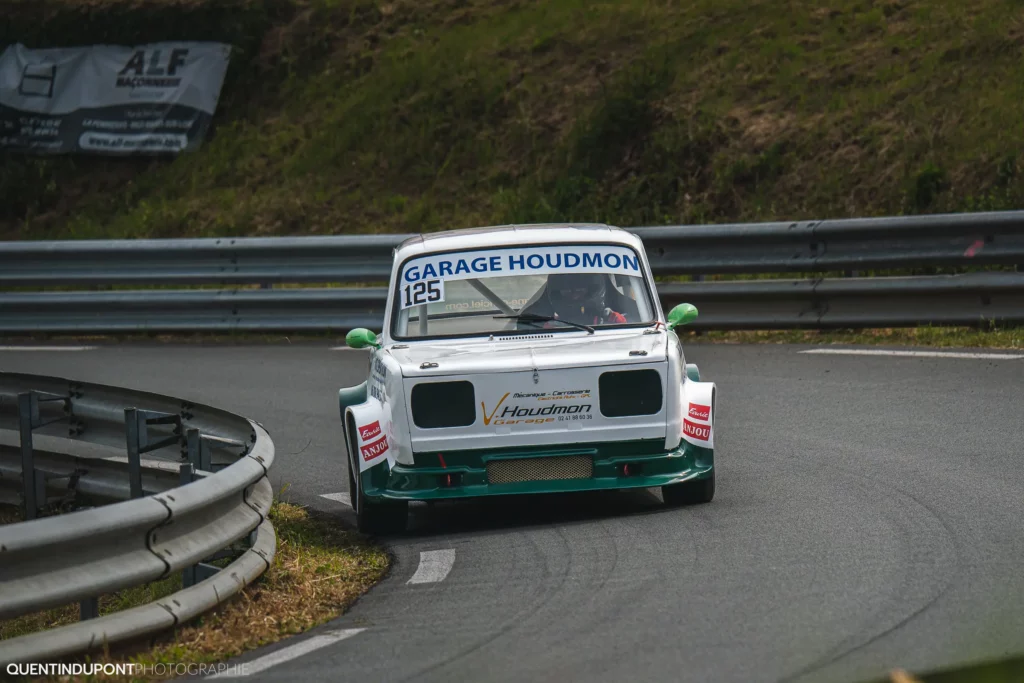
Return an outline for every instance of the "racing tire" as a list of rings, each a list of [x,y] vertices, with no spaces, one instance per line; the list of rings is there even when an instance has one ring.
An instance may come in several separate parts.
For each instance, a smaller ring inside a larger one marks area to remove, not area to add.
[[[715,491],[715,477],[713,469],[711,475],[705,478],[661,487],[663,500],[667,506],[674,507],[709,503],[713,499]]]
[[[405,531],[408,518],[408,501],[398,501],[371,502],[360,493],[357,497],[357,505],[356,512],[358,529],[361,533],[380,535],[396,534]]]
[[[349,499],[354,511],[357,504],[358,490],[354,474],[352,465],[350,460],[347,470],[348,470]]]
[[[349,490],[350,498],[357,520],[357,529],[364,534],[382,535],[395,534],[406,530],[408,518],[408,501],[391,501],[371,502],[362,492],[357,483],[352,460],[350,459],[348,468]]]
[[[349,472],[349,486],[350,496],[357,520],[357,527],[360,532],[368,534],[383,535],[400,533],[406,530],[408,515],[408,501],[392,501],[372,502],[358,489],[353,472],[350,465]]]

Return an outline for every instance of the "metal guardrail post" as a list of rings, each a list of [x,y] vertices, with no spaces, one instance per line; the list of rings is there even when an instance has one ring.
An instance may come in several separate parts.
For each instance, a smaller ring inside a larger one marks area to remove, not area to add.
[[[124,409],[125,418],[126,438],[130,492],[132,498],[142,498],[141,462],[138,411],[134,408]]]
[[[206,472],[212,471],[211,456],[209,447],[202,437],[200,430],[194,428],[186,430],[186,439],[188,459],[194,469]]]
[[[80,601],[80,621],[83,621],[99,617],[98,598],[94,597]]]
[[[24,506],[24,515],[25,521],[35,519],[37,515],[37,490],[34,464],[32,434],[34,419],[38,414],[38,404],[36,395],[32,393],[23,393],[18,395],[19,407],[19,420]]]
[[[192,457],[195,451],[194,446],[198,440],[199,430],[195,429],[191,429],[187,431],[189,462],[179,465],[180,485],[184,486],[193,482],[196,468],[195,461],[198,456]],[[196,583],[196,565],[186,567],[182,571],[182,584],[183,588],[190,587]]]
[[[185,588],[193,586],[197,583],[196,576],[196,564],[182,569],[182,587]]]
[[[194,471],[192,463],[182,463],[179,467],[179,485],[183,486],[190,483],[194,480]]]
[[[183,588],[190,587],[217,574],[221,569],[216,566],[201,562],[194,565],[187,567],[182,570],[182,584]]]
[[[217,574],[221,568],[205,563],[200,563],[187,567],[182,570],[182,584],[183,588],[190,587]]]
[[[60,401],[65,404],[65,413],[70,416],[70,406],[68,397],[36,391],[18,393],[18,405],[24,514],[25,521],[36,519],[41,506],[46,504],[46,475],[36,470],[34,462],[33,430],[51,423],[65,419],[64,416],[45,421],[41,420],[39,403]]]
[[[181,419],[180,415],[154,411],[140,410],[133,408],[124,408],[125,418],[126,442],[128,458],[130,487],[132,499],[144,496],[141,479],[141,454],[180,442]],[[152,443],[149,440],[148,426],[156,424],[175,424],[174,434]]]
[[[182,486],[194,481],[198,473],[209,474],[212,470],[210,448],[199,429],[193,428],[186,430],[186,440],[187,454],[189,462],[181,465],[179,469]],[[200,562],[182,570],[182,587],[189,587],[216,574],[220,569],[215,566]],[[228,556],[218,552],[212,559]],[[253,538],[255,533],[254,529],[247,538]]]

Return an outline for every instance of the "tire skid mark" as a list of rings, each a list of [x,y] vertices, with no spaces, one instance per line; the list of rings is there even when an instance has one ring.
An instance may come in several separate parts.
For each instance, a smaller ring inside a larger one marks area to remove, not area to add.
[[[909,492],[878,479],[830,463],[825,468],[838,471],[852,479],[851,484],[867,494],[870,499],[877,499],[878,489],[884,489],[894,494],[893,498],[925,512],[926,516],[940,524],[946,542],[944,548],[952,547],[954,558],[952,565],[943,569],[944,577],[941,584],[929,591],[930,595],[915,609],[898,617],[895,622],[884,628],[865,635],[856,634],[848,636],[820,657],[787,677],[780,679],[780,683],[791,683],[822,669],[884,638],[925,612],[953,588],[955,577],[960,573],[963,557],[955,532],[940,515],[920,499]],[[911,594],[918,585],[914,574],[907,572],[900,586],[902,595]],[[878,617],[883,617],[891,610],[891,603],[887,603],[868,617],[868,621]],[[910,571],[926,563],[921,562],[912,558],[907,564]],[[913,556],[920,556],[920,550],[914,549]],[[930,562],[927,566],[939,566],[939,562]],[[909,532],[900,535],[913,537]],[[916,519],[908,515],[907,520]]]
[[[570,562],[567,562],[565,569],[557,574],[561,579],[556,586],[551,586],[545,591],[535,591],[533,603],[515,612],[505,619],[504,624],[481,639],[429,666],[418,670],[401,680],[406,681],[418,679],[435,672],[476,652],[523,625],[523,623],[550,603],[550,595],[560,593],[566,583]],[[528,529],[515,535],[522,537],[533,549],[533,555],[540,558],[544,564],[542,576],[546,577],[555,575],[551,572],[550,562],[533,537],[537,533],[544,534],[551,530],[532,530]],[[561,524],[558,528],[558,537],[567,545]]]
[[[546,529],[525,530],[524,539],[537,551],[533,554],[543,561],[543,577],[559,578],[557,584],[548,586],[535,604],[508,617],[500,629],[442,661],[415,673],[411,678],[419,678],[444,672],[448,668],[484,650],[503,637],[515,639],[514,632],[530,631],[537,616],[545,612],[558,613],[568,608],[577,620],[571,630],[552,631],[545,642],[547,647],[553,648],[585,638],[618,619],[625,611],[633,615],[638,609],[638,604],[648,604],[658,599],[651,595],[647,579],[630,574],[624,575],[631,584],[624,589],[606,593],[602,591],[617,574],[624,556],[619,547],[624,542],[630,548],[635,548],[641,538],[645,547],[657,547],[644,520],[645,512],[607,518],[588,530],[599,533],[605,541],[595,548],[593,536],[569,535],[578,526],[574,523],[562,524]],[[545,552],[536,541],[552,535],[560,542],[562,553]],[[689,569],[695,565],[697,556],[692,532],[685,523],[677,528],[689,537]],[[565,564],[559,571],[552,571],[551,560],[555,557],[565,558]],[[663,562],[655,562],[657,576],[665,578]],[[659,506],[656,510],[662,514],[672,514],[677,511],[667,511]],[[582,576],[573,571],[580,568],[585,572]],[[678,560],[680,555],[674,554],[671,559]],[[595,556],[606,560],[594,561]],[[610,544],[609,553],[603,550]],[[613,532],[618,526],[620,533]],[[650,570],[655,566],[645,565]]]

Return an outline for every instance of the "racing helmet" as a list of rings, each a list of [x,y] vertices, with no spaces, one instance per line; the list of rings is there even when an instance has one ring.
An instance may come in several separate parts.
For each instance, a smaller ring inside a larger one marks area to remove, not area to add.
[[[568,315],[575,312],[588,313],[595,315],[601,315],[605,308],[606,282],[606,277],[598,273],[557,273],[549,276],[547,284],[547,294],[554,312],[560,315]]]

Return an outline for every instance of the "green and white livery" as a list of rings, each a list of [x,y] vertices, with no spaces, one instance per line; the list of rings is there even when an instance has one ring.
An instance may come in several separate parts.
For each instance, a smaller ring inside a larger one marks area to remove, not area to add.
[[[380,533],[400,531],[406,524],[408,502],[509,494],[659,487],[667,505],[706,503],[714,497],[715,383],[700,381],[696,366],[686,363],[680,341],[672,330],[697,318],[694,306],[680,303],[665,318],[640,238],[626,231],[605,225],[562,224],[494,227],[429,234],[409,239],[396,249],[384,325],[379,335],[362,328],[348,332],[348,345],[372,350],[368,380],[338,393],[347,448],[351,499],[362,531]]]

